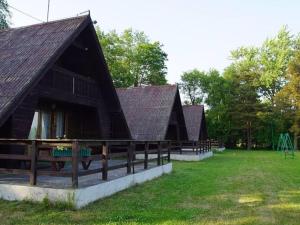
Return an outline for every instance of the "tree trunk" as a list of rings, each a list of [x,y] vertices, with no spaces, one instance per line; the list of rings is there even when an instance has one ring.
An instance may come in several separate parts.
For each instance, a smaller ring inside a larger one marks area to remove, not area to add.
[[[295,132],[294,135],[294,150],[298,150],[298,133]]]
[[[252,140],[251,142],[252,137],[251,132],[251,123],[249,120],[247,123],[247,150],[251,150],[252,146]]]

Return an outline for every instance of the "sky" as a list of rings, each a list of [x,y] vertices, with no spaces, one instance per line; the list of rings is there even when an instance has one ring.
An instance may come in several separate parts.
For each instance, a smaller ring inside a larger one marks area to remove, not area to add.
[[[267,38],[275,35],[283,25],[287,25],[292,34],[300,33],[300,1],[296,0],[146,0],[50,0],[49,21],[73,16],[90,9],[92,19],[98,21],[97,25],[105,31],[116,30],[120,32],[127,28],[143,31],[154,41],[159,41],[164,45],[163,49],[169,55],[167,64],[168,70],[167,78],[170,83],[179,82],[181,73],[196,68],[200,70],[207,70],[215,68],[222,72],[224,68],[230,64],[230,51],[242,46],[258,46]],[[46,22],[48,0],[8,0],[8,4]],[[21,14],[12,8],[11,27],[17,27],[33,24],[39,22]]]

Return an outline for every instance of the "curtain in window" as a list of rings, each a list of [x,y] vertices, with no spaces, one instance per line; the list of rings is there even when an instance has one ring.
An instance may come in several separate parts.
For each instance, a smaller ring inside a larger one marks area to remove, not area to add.
[[[56,115],[56,138],[62,138],[64,135],[64,116],[63,112],[57,112]]]
[[[36,139],[37,137],[38,124],[38,120],[39,112],[36,111],[34,114],[34,115],[30,131],[28,138],[31,139]]]
[[[49,112],[42,111],[41,124],[42,122],[41,131],[41,138],[43,139],[47,139],[51,138],[50,130],[51,122],[51,113]]]

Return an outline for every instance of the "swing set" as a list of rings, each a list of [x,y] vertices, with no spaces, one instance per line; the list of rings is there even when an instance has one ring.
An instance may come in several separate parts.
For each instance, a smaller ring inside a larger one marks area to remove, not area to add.
[[[294,147],[292,143],[291,139],[288,133],[281,133],[279,137],[277,148],[277,151],[283,152],[285,155],[285,159],[289,156],[293,158],[295,157],[294,151]]]

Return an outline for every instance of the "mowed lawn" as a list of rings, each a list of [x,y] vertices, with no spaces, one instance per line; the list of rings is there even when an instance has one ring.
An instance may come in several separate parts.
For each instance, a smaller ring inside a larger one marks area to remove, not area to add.
[[[50,206],[45,203],[15,202],[0,201],[0,224],[210,224],[214,225],[225,224],[300,224],[300,154],[293,159],[284,159],[283,155],[277,152],[257,151],[227,151],[223,153],[217,153],[213,158],[200,162],[173,162],[173,173],[119,193],[111,197],[96,202],[81,210],[66,209],[62,206]]]

